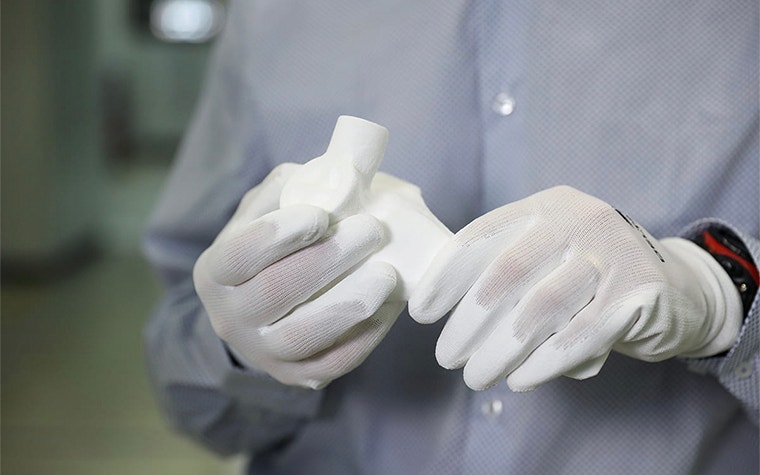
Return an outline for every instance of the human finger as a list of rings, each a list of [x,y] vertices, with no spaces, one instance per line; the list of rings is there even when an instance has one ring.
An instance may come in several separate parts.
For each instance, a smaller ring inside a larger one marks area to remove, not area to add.
[[[496,384],[503,379],[527,358],[532,351],[552,335],[566,326],[571,319],[593,299],[599,275],[598,270],[585,258],[571,258],[535,285],[505,318],[501,320],[493,331],[469,359],[464,370],[464,380],[471,389],[480,390],[485,389]]]
[[[361,266],[323,294],[297,307],[294,311],[271,325],[256,329],[258,336],[256,344],[261,344],[272,357],[287,361],[299,361],[310,357],[331,346],[354,326],[374,315],[396,286],[396,273],[391,265],[381,262],[371,262]]]
[[[382,244],[384,237],[382,225],[370,215],[356,215],[345,219],[330,228],[322,238],[313,244],[289,255],[265,268],[245,283],[237,287],[240,291],[230,295],[219,305],[232,305],[234,310],[226,313],[246,316],[249,324],[256,326],[268,325],[278,320],[293,309],[330,284],[337,278],[362,261]]]
[[[517,217],[503,221],[493,222],[487,214],[471,223],[449,240],[437,254],[419,281],[409,300],[409,313],[418,323],[432,323],[438,320],[453,308],[477,280],[482,273],[503,249],[519,239],[527,230],[528,221]]]
[[[221,236],[201,257],[201,263],[207,270],[210,279],[219,284],[229,286],[236,286],[248,280],[266,267],[288,255],[311,244],[323,235],[327,229],[329,220],[327,213],[316,207],[305,205],[296,205],[271,212]]]
[[[613,309],[606,309],[595,299],[582,310],[560,331],[553,335],[533,351],[507,378],[507,383],[512,390],[520,392],[530,390],[560,376],[567,374],[584,379],[596,375],[601,368],[615,341],[619,340],[631,327],[635,322],[635,316],[641,310],[634,304],[623,305]]]
[[[329,382],[349,372],[358,367],[382,340],[388,332],[404,307],[405,303],[401,301],[387,301],[371,317],[354,326],[350,331],[346,333],[332,346],[307,359],[299,361],[281,361],[276,364],[276,370],[272,372],[274,377],[284,383],[318,389],[325,387]]]
[[[436,348],[436,357],[441,366],[451,369],[463,366],[474,352],[479,348],[499,323],[511,313],[515,305],[542,279],[560,265],[561,257],[557,250],[557,244],[552,242],[551,238],[535,239],[533,232],[507,249],[492,262],[453,310],[439,338]]]

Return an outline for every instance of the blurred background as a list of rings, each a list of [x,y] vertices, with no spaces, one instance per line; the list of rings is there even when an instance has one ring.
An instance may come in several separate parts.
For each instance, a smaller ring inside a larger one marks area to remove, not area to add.
[[[139,253],[140,234],[156,200],[199,93],[211,47],[223,23],[225,2],[214,0],[4,0],[0,6],[2,59],[2,147],[1,154],[2,254],[2,444],[2,474],[227,474],[234,462],[220,460],[166,428],[155,407],[145,375],[141,344],[141,329],[160,293],[159,284]]]

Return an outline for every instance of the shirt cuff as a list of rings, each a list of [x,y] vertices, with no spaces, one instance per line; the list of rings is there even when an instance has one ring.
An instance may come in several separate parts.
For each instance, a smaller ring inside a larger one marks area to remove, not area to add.
[[[202,325],[203,345],[208,353],[212,356],[216,370],[221,374],[220,388],[223,393],[243,405],[277,413],[302,418],[312,418],[318,414],[324,394],[324,390],[315,390],[285,385],[279,382],[264,372],[253,368],[243,367],[235,363],[227,349],[226,345],[216,334],[213,330],[207,316],[202,315]]]
[[[725,353],[717,356],[702,358],[682,358],[687,364],[690,370],[697,373],[715,375],[720,383],[740,400],[750,415],[757,422],[760,418],[760,305],[758,295],[760,293],[756,293],[745,316],[742,328],[737,339],[729,350]],[[727,229],[737,236],[746,247],[755,263],[760,262],[760,241],[739,231],[730,225],[722,221],[711,219],[696,222],[683,231],[680,236],[686,239],[695,239],[704,229],[717,227]]]

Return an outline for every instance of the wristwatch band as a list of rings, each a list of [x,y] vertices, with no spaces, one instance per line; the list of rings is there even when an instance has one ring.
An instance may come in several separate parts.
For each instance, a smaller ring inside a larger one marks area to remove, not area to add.
[[[739,238],[726,228],[712,227],[702,231],[693,241],[713,256],[729,275],[738,290],[742,301],[745,319],[756,295],[760,284],[760,276],[757,267],[747,249]]]

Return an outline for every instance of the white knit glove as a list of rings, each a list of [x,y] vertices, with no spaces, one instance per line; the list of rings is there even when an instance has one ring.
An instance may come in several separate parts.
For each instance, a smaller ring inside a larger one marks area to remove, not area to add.
[[[432,323],[453,309],[437,343],[436,356],[441,366],[452,369],[464,366],[464,380],[471,389],[485,389],[506,377],[511,390],[527,391],[563,374],[579,379],[596,375],[612,349],[643,361],[657,361],[678,355],[696,357],[714,355],[729,348],[737,337],[743,316],[739,295],[726,273],[710,255],[691,242],[674,237],[658,242],[641,227],[604,202],[568,187],[556,187],[502,207],[480,217],[456,234],[439,252],[408,302],[411,316],[420,323]]]
[[[351,273],[352,269],[383,243],[385,231],[377,219],[367,214],[356,214],[328,228],[328,213],[314,206],[296,205],[278,209],[283,184],[300,166],[288,165],[279,167],[259,185],[246,194],[234,215],[213,243],[197,260],[194,270],[195,286],[214,329],[243,364],[264,371],[285,384],[320,388],[359,365],[388,331],[403,307],[403,302],[385,302],[396,285],[396,273],[391,265],[375,262]]]

